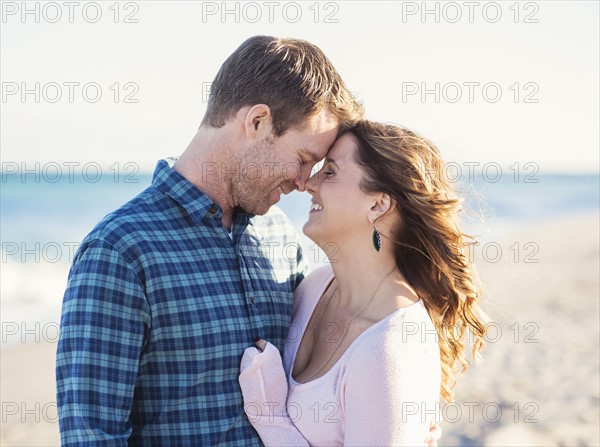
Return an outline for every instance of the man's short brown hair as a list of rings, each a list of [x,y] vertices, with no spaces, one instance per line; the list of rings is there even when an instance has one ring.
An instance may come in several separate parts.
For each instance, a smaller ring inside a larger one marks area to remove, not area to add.
[[[258,104],[267,104],[271,110],[275,136],[280,136],[290,128],[302,125],[307,118],[316,114],[325,106],[338,118],[341,131],[352,126],[364,116],[364,109],[346,87],[339,74],[325,55],[318,47],[304,40],[266,36],[254,36],[243,42],[223,64],[212,83],[206,113],[201,125],[218,128],[222,126],[243,107]]]

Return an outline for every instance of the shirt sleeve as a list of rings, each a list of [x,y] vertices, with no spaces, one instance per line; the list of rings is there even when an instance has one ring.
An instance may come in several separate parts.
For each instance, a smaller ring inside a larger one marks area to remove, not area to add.
[[[142,285],[133,269],[111,245],[103,241],[94,240],[80,248],[71,268],[63,303],[56,362],[57,402],[62,446],[127,446],[128,439],[132,432],[132,426],[129,420],[140,358],[145,338],[150,326],[150,313]]]
[[[439,390],[434,383],[427,379],[421,381],[419,375],[431,375],[423,372],[421,359],[415,350],[401,348],[399,337],[373,337],[354,351],[347,364],[342,393],[342,405],[345,420],[344,446],[414,446],[423,445],[429,429],[428,411],[433,413],[436,408],[430,397],[435,395]]]

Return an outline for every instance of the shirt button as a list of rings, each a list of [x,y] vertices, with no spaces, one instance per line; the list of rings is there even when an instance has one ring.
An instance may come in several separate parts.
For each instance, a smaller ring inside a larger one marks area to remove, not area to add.
[[[209,208],[208,212],[213,215],[217,213],[217,207],[213,205]]]
[[[250,300],[253,305],[255,303],[255,299],[253,295]]]

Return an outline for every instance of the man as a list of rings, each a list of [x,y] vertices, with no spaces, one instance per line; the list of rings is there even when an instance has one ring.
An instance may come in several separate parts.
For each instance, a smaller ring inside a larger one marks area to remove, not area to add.
[[[74,259],[64,299],[57,355],[57,396],[62,446],[142,446],[261,445],[260,440],[244,414],[238,380],[240,359],[245,348],[259,338],[267,339],[282,351],[289,327],[293,291],[306,273],[297,236],[284,214],[272,206],[284,195],[297,188],[302,191],[314,164],[324,157],[339,133],[364,116],[362,106],[355,100],[328,59],[316,46],[302,40],[255,36],[244,42],[223,64],[212,85],[207,112],[195,137],[178,160],[161,160],[156,168],[150,188],[106,217],[85,238]]]

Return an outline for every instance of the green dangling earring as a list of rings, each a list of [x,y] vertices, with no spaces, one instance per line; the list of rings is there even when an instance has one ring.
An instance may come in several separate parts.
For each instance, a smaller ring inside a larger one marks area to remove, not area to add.
[[[381,244],[382,244],[381,240],[381,236],[377,229],[373,226],[373,232],[372,239],[373,245],[376,251],[379,252],[381,251]]]

